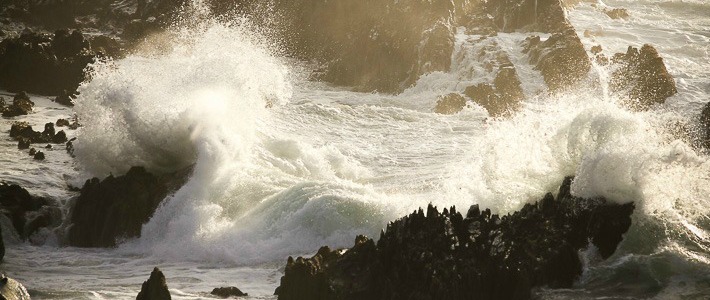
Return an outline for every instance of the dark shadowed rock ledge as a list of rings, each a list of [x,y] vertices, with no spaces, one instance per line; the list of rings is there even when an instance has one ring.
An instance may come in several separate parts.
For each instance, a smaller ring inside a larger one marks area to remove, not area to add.
[[[588,247],[591,240],[602,259],[611,256],[630,225],[634,204],[611,204],[604,199],[584,199],[570,195],[571,178],[566,178],[556,198],[549,194],[535,204],[527,204],[520,211],[501,217],[487,210],[481,211],[477,205],[472,206],[464,218],[454,207],[440,211],[429,205],[426,215],[422,209],[389,224],[377,243],[363,236],[358,236],[353,247],[347,250],[332,250],[324,246],[311,258],[289,258],[281,282],[276,292],[280,300],[300,299],[531,299],[533,287],[569,288],[582,272],[582,264],[577,252]]]
[[[176,190],[184,184],[192,170],[191,166],[175,173],[159,176],[149,173],[142,167],[132,167],[126,174],[118,177],[110,176],[102,180],[95,178],[86,181],[71,213],[71,225],[69,230],[68,239],[70,245],[81,247],[114,247],[118,240],[140,236],[142,225],[148,221],[155,211],[162,200],[172,191]]]

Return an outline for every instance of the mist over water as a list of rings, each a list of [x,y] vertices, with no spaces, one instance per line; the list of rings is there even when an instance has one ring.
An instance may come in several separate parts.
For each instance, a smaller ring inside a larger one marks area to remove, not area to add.
[[[606,262],[599,262],[592,249],[584,254],[590,259],[579,286],[613,294],[614,281],[651,286],[662,295],[674,295],[680,285],[691,295],[707,293],[710,241],[710,163],[707,156],[668,126],[678,121],[693,123],[701,105],[709,100],[708,66],[710,16],[695,12],[687,21],[677,21],[690,7],[708,8],[704,2],[652,1],[607,1],[609,5],[625,2],[634,13],[631,19],[600,26],[598,9],[585,4],[570,12],[570,17],[581,37],[586,29],[596,34],[581,39],[588,48],[601,42],[608,53],[624,51],[627,46],[651,43],[658,47],[680,91],[661,106],[645,112],[631,112],[606,90],[610,69],[594,65],[588,79],[569,92],[549,95],[540,74],[527,64],[519,44],[527,34],[500,34],[494,38],[506,51],[519,70],[526,98],[520,111],[507,119],[489,118],[484,108],[473,105],[454,115],[433,114],[436,97],[482,81],[483,62],[472,59],[477,36],[458,31],[450,72],[432,72],[399,95],[359,93],[307,80],[299,62],[284,58],[264,34],[257,34],[241,22],[227,23],[208,21],[174,29],[167,44],[151,48],[150,43],[165,43],[157,37],[145,46],[156,51],[138,52],[119,60],[98,63],[91,80],[82,86],[75,110],[83,122],[75,152],[83,177],[121,174],[134,165],[146,166],[151,172],[168,173],[195,165],[188,182],[163,202],[138,239],[125,241],[115,252],[125,256],[171,263],[186,261],[231,266],[257,266],[284,261],[285,256],[312,253],[320,246],[348,247],[358,233],[376,238],[385,224],[429,203],[442,207],[456,205],[462,212],[475,203],[499,213],[509,213],[556,190],[564,177],[575,175],[572,193],[582,197],[603,197],[619,203],[635,202],[633,224],[615,255]],[[573,291],[549,291],[548,298],[582,297]]]

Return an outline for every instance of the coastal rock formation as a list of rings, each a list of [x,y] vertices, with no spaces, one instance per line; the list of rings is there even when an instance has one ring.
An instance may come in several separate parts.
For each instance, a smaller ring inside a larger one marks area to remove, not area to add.
[[[34,104],[35,103],[31,101],[28,95],[24,92],[20,92],[15,95],[11,104],[7,106],[3,105],[0,105],[0,111],[3,117],[14,117],[22,115],[26,115],[33,111]]]
[[[0,42],[0,87],[12,91],[18,91],[22,90],[34,93],[49,95],[56,95],[65,90],[70,91],[75,91],[80,83],[85,79],[84,68],[94,60],[95,55],[91,50],[88,43],[79,31],[69,32],[65,30],[57,30],[53,36],[31,32],[25,32],[16,38],[7,38]]]
[[[466,105],[466,99],[458,93],[450,93],[450,94],[439,96],[437,100],[436,105],[433,111],[440,114],[453,114],[458,112],[462,110]]]
[[[152,271],[148,280],[143,283],[140,291],[135,300],[170,300],[171,298],[166,281],[164,274],[157,267]]]
[[[701,113],[699,122],[700,128],[700,144],[707,149],[710,149],[710,103],[707,103],[704,107]]]
[[[530,37],[523,42],[524,52],[529,55],[529,59],[531,64],[535,65],[535,69],[540,71],[546,83],[550,90],[555,91],[574,85],[584,78],[589,73],[591,66],[589,58],[583,45],[573,28],[560,33],[555,33],[542,42],[539,36]]]
[[[577,252],[589,246],[589,241],[596,246],[602,259],[611,256],[630,225],[634,204],[613,204],[601,198],[591,199],[578,198],[570,194],[572,178],[566,178],[556,198],[549,194],[535,204],[526,204],[521,210],[510,215],[499,216],[473,205],[464,218],[454,207],[440,211],[430,205],[425,213],[422,209],[389,224],[377,243],[363,236],[358,236],[353,247],[346,250],[333,250],[323,246],[313,258],[289,258],[281,282],[276,292],[280,300],[302,299],[530,299],[532,287],[543,286],[554,288],[570,287],[582,271],[582,264]]]
[[[41,228],[51,225],[58,225],[61,221],[61,213],[54,210],[47,199],[31,196],[27,190],[15,184],[0,183],[0,212],[6,215],[12,222],[14,229],[23,239],[27,238]]]
[[[677,93],[676,85],[674,79],[668,72],[664,63],[657,50],[651,45],[645,44],[640,49],[630,46],[626,53],[617,53],[612,57],[612,61],[617,64],[617,69],[613,72],[609,87],[612,92],[620,94],[627,98],[626,105],[633,109],[640,110],[646,110],[655,104],[664,103],[667,98]]]
[[[54,123],[45,123],[45,127],[43,132],[34,131],[32,127],[26,122],[14,122],[11,126],[10,133],[10,137],[23,143],[27,143],[28,147],[30,143],[53,143],[58,144],[67,142],[67,138],[66,133],[62,130],[55,133]]]
[[[210,294],[223,298],[236,297],[248,296],[248,294],[247,293],[243,293],[241,290],[236,287],[231,286],[233,287],[222,287],[213,289],[211,293]]]
[[[2,274],[0,278],[0,298],[8,300],[30,300],[30,295],[22,284],[17,281]]]
[[[530,31],[545,32],[549,33],[566,31],[572,27],[565,15],[563,3],[559,0],[490,0],[486,2],[486,7],[488,11],[494,18],[494,22],[499,29],[505,32],[511,32],[522,29],[526,31]]]
[[[483,83],[466,88],[464,93],[475,102],[485,108],[491,116],[496,117],[505,116],[509,115],[520,107],[520,102],[524,99],[524,94],[521,87],[521,83],[514,68],[511,63],[509,66],[503,67],[499,70],[492,84]]]
[[[168,194],[172,190],[182,185],[185,181],[191,169],[187,169],[170,175],[158,176],[151,174],[142,167],[132,167],[125,175],[116,177],[111,175],[103,180],[93,178],[86,181],[72,211],[71,225],[68,236],[70,245],[81,247],[114,247],[119,239],[136,237],[140,236],[142,225],[148,221],[160,203]]]

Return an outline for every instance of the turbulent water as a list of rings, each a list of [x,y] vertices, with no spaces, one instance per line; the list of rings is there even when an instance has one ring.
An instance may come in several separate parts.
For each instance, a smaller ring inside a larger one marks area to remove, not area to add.
[[[649,42],[659,50],[680,91],[664,104],[646,112],[630,112],[606,91],[610,69],[594,65],[588,79],[570,92],[549,97],[540,73],[528,64],[519,43],[530,34],[514,33],[495,36],[518,68],[526,97],[522,110],[509,119],[490,119],[484,109],[473,105],[454,115],[433,114],[436,97],[482,81],[483,62],[474,59],[476,36],[458,32],[450,72],[428,74],[399,96],[358,93],[307,80],[303,64],[283,58],[264,35],[251,32],[246,25],[208,23],[155,39],[155,45],[169,39],[170,47],[98,64],[91,80],[82,85],[75,110],[85,126],[69,136],[78,135],[75,164],[57,148],[55,158],[39,163],[18,154],[13,142],[2,142],[3,163],[18,166],[1,171],[2,180],[18,181],[33,192],[66,201],[71,195],[62,188],[68,183],[79,187],[87,177],[124,173],[131,165],[143,165],[155,172],[167,172],[195,164],[194,173],[186,184],[163,202],[138,239],[125,241],[115,250],[83,250],[56,246],[64,229],[34,239],[35,246],[10,241],[4,271],[27,285],[36,298],[133,298],[153,266],[161,266],[175,298],[200,298],[215,286],[236,285],[256,298],[271,298],[287,256],[313,253],[320,245],[350,246],[358,233],[376,237],[386,223],[425,205],[468,207],[476,203],[500,213],[509,213],[557,188],[565,176],[576,175],[572,193],[586,197],[602,196],[615,202],[636,202],[632,226],[613,258],[601,263],[592,249],[585,252],[585,273],[572,290],[539,290],[546,299],[572,299],[606,297],[703,299],[710,296],[710,157],[691,146],[692,142],[675,135],[673,124],[679,121],[693,123],[710,94],[710,4],[700,1],[607,1],[593,6],[586,2],[569,11],[569,17],[587,48],[601,43],[607,55]],[[30,122],[38,124],[73,113],[42,101]],[[603,6],[627,7],[631,18],[611,21],[602,11]]]

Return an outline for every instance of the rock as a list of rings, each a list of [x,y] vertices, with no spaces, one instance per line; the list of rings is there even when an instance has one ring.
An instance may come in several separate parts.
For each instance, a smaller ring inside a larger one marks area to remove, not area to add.
[[[142,284],[141,290],[137,296],[135,300],[170,300],[171,298],[166,281],[164,274],[156,267],[151,273],[149,279]]]
[[[70,95],[70,93],[65,90],[63,90],[54,100],[54,102],[67,106],[72,107],[74,106],[74,101],[73,103],[72,95]]]
[[[71,226],[68,233],[69,244],[78,247],[112,247],[116,245],[118,239],[138,237],[142,227],[150,218],[160,203],[168,194],[172,190],[182,185],[191,171],[190,168],[171,174],[159,177],[148,172],[143,167],[132,167],[125,175],[116,177],[110,176],[101,181],[97,178],[88,179],[84,184],[72,210]]]
[[[70,124],[68,120],[60,118],[60,119],[57,120],[55,124],[57,128],[58,127],[62,127],[69,126]]]
[[[18,144],[18,149],[22,150],[24,149],[28,149],[30,146],[30,140],[29,140],[25,138],[20,138]]]
[[[113,58],[121,57],[122,53],[123,53],[122,46],[116,39],[107,36],[101,35],[90,37],[91,49],[100,56],[105,56]]]
[[[551,91],[558,91],[562,89],[567,88],[577,83],[587,76],[591,68],[591,64],[588,56],[583,44],[573,29],[560,33],[556,33],[550,36],[547,40],[543,41],[537,36],[528,38],[523,42],[524,52],[528,54],[530,63],[535,65],[535,69],[540,71],[543,77],[545,82]]]
[[[612,92],[620,95],[626,99],[625,104],[633,109],[640,110],[645,110],[656,104],[664,103],[667,98],[677,93],[676,85],[674,79],[668,72],[662,59],[656,49],[652,45],[645,44],[639,49],[630,46],[625,54],[621,53],[615,54],[611,61],[618,65],[616,69],[612,74],[609,87]]]
[[[44,131],[40,133],[33,130],[31,126],[26,122],[14,122],[11,126],[10,133],[10,137],[15,139],[21,142],[23,146],[27,143],[54,143],[58,144],[67,142],[67,138],[66,134],[63,130],[55,133],[54,124],[52,123],[46,123],[45,126]],[[29,144],[26,145],[29,147]]]
[[[22,115],[26,115],[32,112],[34,104],[30,99],[28,95],[24,92],[20,92],[14,96],[13,102],[11,105],[7,106],[2,109],[2,117],[14,117]]]
[[[84,70],[89,63],[93,62],[95,54],[88,48],[88,44],[78,31],[70,32],[59,30],[52,36],[28,31],[15,38],[6,38],[0,42],[0,87],[12,91],[24,90],[29,92],[47,95],[56,95],[64,90],[75,91],[80,83],[85,79]]]
[[[34,148],[31,148],[29,151],[29,155],[32,156],[34,156],[37,152],[38,151]]]
[[[218,288],[214,288],[210,294],[218,296],[224,298],[235,297],[248,296],[248,294],[247,293],[243,293],[241,290],[236,287],[222,287]]]
[[[45,155],[44,154],[42,151],[37,151],[34,155],[34,159],[37,160],[43,160],[45,159]]]
[[[56,144],[64,143],[67,142],[67,138],[66,133],[62,130],[60,130],[60,131],[56,133],[52,139],[52,142]],[[51,145],[50,146],[51,148]]]
[[[602,46],[600,45],[594,45],[596,46],[592,46],[590,50],[591,53],[597,55],[595,54],[600,54],[602,51]]]
[[[2,299],[13,300],[30,300],[30,295],[22,284],[15,280],[7,277],[3,273],[0,279],[0,296]]]
[[[50,144],[49,144],[45,146],[45,149],[51,149],[54,147]]]
[[[40,211],[44,207],[49,205],[49,201],[43,198],[35,197],[31,196],[27,190],[17,185],[4,183],[0,183],[0,209],[11,221],[16,232],[24,239],[31,235],[35,231],[26,231],[26,225],[28,222],[28,216],[32,216],[32,213]]]
[[[436,105],[433,111],[440,114],[453,114],[458,112],[462,110],[466,105],[466,99],[458,93],[451,93],[446,95],[440,96],[437,100]]]
[[[0,262],[2,262],[4,258],[5,253],[5,249],[3,236],[2,231],[2,226],[0,223]]]
[[[573,27],[567,19],[564,7],[561,1],[557,0],[489,0],[485,3],[487,11],[493,16],[495,23],[500,30],[506,32],[511,32],[522,29],[531,32],[544,32],[548,33],[563,32]]]
[[[426,213],[421,209],[389,224],[377,243],[363,236],[358,236],[353,247],[347,251],[335,250],[323,247],[311,258],[288,258],[285,273],[276,292],[280,300],[299,299],[531,299],[533,287],[569,288],[582,273],[582,264],[577,251],[588,247],[589,240],[597,247],[602,258],[609,258],[630,226],[634,205],[610,203],[601,198],[591,199],[578,198],[570,194],[571,178],[566,178],[556,199],[550,192],[537,203],[525,205],[520,211],[504,216],[493,215],[489,210],[481,210],[477,205],[471,206],[464,218],[454,207],[440,212],[430,204]]]
[[[613,19],[625,19],[629,17],[629,14],[626,8],[615,8],[613,9],[604,10],[604,13]]]
[[[464,93],[475,102],[485,108],[492,117],[508,116],[520,108],[520,102],[524,99],[524,94],[521,87],[521,83],[518,78],[514,66],[500,68],[492,85],[483,83],[473,86],[467,87]]]
[[[701,113],[699,122],[701,130],[701,135],[700,139],[701,141],[701,145],[707,149],[710,149],[710,102],[705,105]]]
[[[54,124],[50,122],[48,123],[46,123],[44,127],[44,131],[41,133],[44,135],[54,136],[56,132],[55,131]]]

